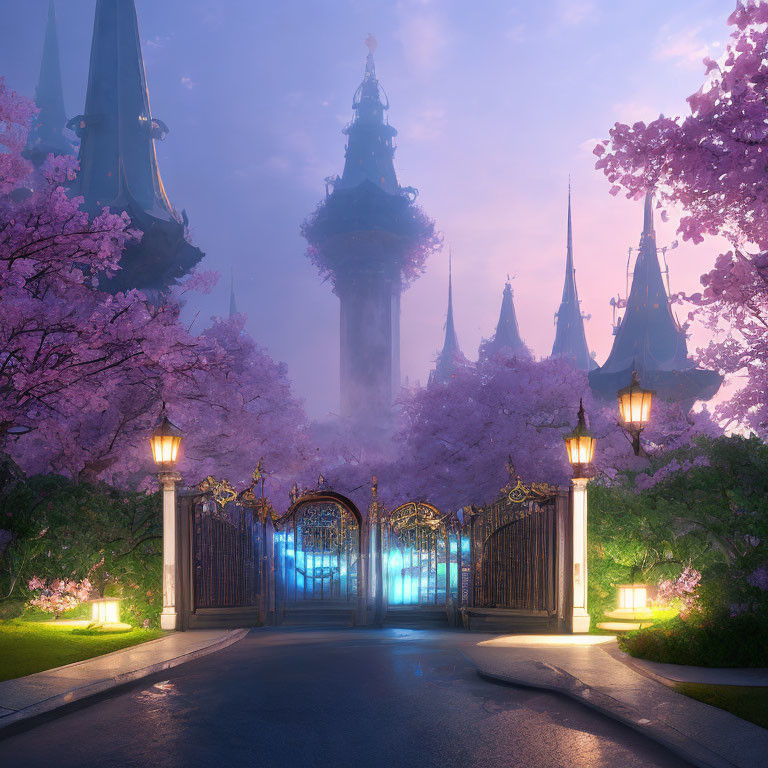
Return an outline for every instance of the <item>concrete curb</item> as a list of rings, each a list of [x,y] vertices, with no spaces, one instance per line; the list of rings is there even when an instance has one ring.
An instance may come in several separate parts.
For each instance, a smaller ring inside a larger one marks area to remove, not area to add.
[[[100,679],[43,700],[10,714],[0,718],[0,739],[4,735],[3,730],[9,727],[51,712],[60,708],[154,674],[200,658],[230,646],[244,638],[249,632],[248,627],[229,631],[224,637],[208,646],[191,651],[176,657],[152,664],[145,667],[120,674],[113,677]],[[47,671],[51,672],[86,663],[90,660],[85,660]],[[136,648],[134,647],[113,652],[118,653]],[[145,644],[157,643],[163,637]],[[111,654],[106,654],[97,658],[104,658]]]
[[[518,662],[522,673],[518,676],[486,672],[478,666],[478,674],[485,679],[529,688],[545,690],[560,693],[629,727],[665,747],[675,754],[698,768],[737,768],[737,766],[679,731],[661,722],[649,720],[632,707],[591,687],[559,667],[543,662]],[[527,667],[534,675],[525,675],[523,670]]]

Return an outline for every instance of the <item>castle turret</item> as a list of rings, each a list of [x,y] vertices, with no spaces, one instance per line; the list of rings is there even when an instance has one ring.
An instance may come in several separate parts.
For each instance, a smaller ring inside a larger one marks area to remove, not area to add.
[[[655,391],[658,396],[670,402],[678,402],[688,409],[697,400],[708,400],[716,394],[723,379],[717,372],[698,368],[688,356],[686,333],[674,317],[664,284],[658,258],[653,220],[653,198],[650,192],[646,195],[644,209],[644,224],[630,292],[623,319],[617,330],[610,355],[603,366],[589,373],[589,383],[595,393],[606,398],[614,399],[619,389],[628,385],[636,369],[642,387]]]
[[[40,73],[35,98],[35,104],[39,111],[34,119],[29,135],[25,155],[36,165],[40,165],[50,154],[61,155],[74,154],[73,142],[65,135],[67,121],[64,102],[55,6],[54,0],[49,0],[47,24]]]
[[[504,289],[499,319],[494,336],[482,343],[480,353],[482,357],[493,357],[499,355],[510,357],[530,357],[530,352],[521,337],[518,324],[514,302],[514,296],[509,277]]]
[[[394,168],[394,128],[385,120],[389,102],[377,78],[374,60],[375,40],[370,34],[366,42],[369,50],[363,81],[355,93],[352,105],[354,117],[343,132],[348,138],[343,176],[327,180],[326,197],[301,228],[309,244],[308,254],[324,277],[329,278],[340,301],[340,395],[342,415],[360,423],[387,422],[390,416],[392,403],[400,388],[400,297],[406,283],[418,275],[424,260],[436,243],[433,223],[414,204],[416,189],[400,187]]]
[[[202,259],[203,253],[186,241],[186,217],[177,213],[168,199],[158,168],[155,141],[164,139],[168,132],[167,125],[152,116],[134,0],[97,0],[85,113],[69,121],[81,138],[80,171],[72,192],[84,197],[84,208],[94,216],[108,206],[113,211],[125,211],[130,215],[133,226],[144,233],[141,243],[129,245],[121,260],[121,269],[113,279],[101,283],[105,289],[115,291],[137,288],[152,291],[162,291],[182,277]]]
[[[598,366],[590,354],[585,335],[584,320],[577,291],[573,253],[573,242],[570,183],[569,182],[568,199],[566,267],[564,285],[561,303],[556,315],[557,324],[555,339],[551,356],[564,358],[573,362],[575,366],[587,372]]]
[[[430,376],[430,381],[444,383],[450,380],[462,368],[469,364],[461,351],[456,332],[454,323],[452,293],[452,254],[449,254],[449,272],[448,305],[445,328],[445,338],[443,347],[437,359],[435,367]]]

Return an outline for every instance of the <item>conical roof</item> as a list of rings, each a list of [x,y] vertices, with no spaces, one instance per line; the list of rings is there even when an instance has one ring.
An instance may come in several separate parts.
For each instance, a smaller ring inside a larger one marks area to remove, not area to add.
[[[530,352],[521,338],[514,303],[513,292],[509,278],[505,285],[499,319],[495,333],[492,339],[484,343],[483,347],[485,354],[492,356],[502,353],[511,356],[529,356]]]
[[[29,135],[26,154],[38,165],[52,153],[58,155],[73,154],[73,144],[64,134],[67,122],[64,102],[55,6],[54,0],[49,0],[47,23],[40,73],[35,98],[35,104],[39,111],[35,118]]]
[[[193,268],[204,255],[186,241],[186,217],[178,215],[168,199],[158,168],[155,141],[164,138],[168,130],[164,123],[152,116],[134,0],[97,0],[96,6],[85,114],[70,121],[81,138],[79,173],[72,193],[84,197],[84,208],[94,216],[106,208],[129,213],[133,226],[144,233],[141,243],[127,246],[120,263],[121,269],[114,278],[102,281],[102,288],[115,291],[137,288],[150,291],[162,291]]]
[[[374,57],[376,41],[370,34],[366,41],[369,52],[367,57],[364,78],[353,98],[354,119],[343,131],[348,137],[344,173],[336,183],[336,189],[347,189],[356,187],[366,181],[374,184],[390,195],[400,192],[394,165],[394,138],[397,134],[396,130],[385,121],[385,113],[389,106],[388,100],[376,76]]]
[[[596,367],[596,363],[590,354],[585,335],[584,321],[577,292],[573,254],[572,214],[571,209],[571,192],[569,183],[568,200],[566,267],[564,285],[561,303],[557,313],[557,321],[556,334],[552,352],[552,357],[560,357],[572,360],[579,369],[587,371]]]
[[[461,351],[456,332],[454,322],[452,294],[452,253],[449,257],[449,272],[448,305],[445,328],[445,338],[443,347],[437,359],[435,368],[432,373],[432,380],[444,382],[453,377],[460,368],[469,363]]]
[[[123,208],[133,215],[135,207],[156,219],[180,221],[166,194],[157,164],[155,140],[164,138],[168,130],[164,124],[152,117],[134,0],[97,0],[86,102],[85,114],[76,119],[76,127],[82,140],[80,152],[80,171],[76,185],[77,193],[85,197],[85,207],[94,214],[104,207]]]
[[[659,265],[653,219],[653,198],[650,192],[646,195],[644,207],[644,225],[625,314],[616,334],[611,352],[604,365],[589,374],[590,385],[595,392],[605,397],[614,398],[619,389],[629,384],[633,370],[637,370],[642,386],[654,390],[662,398],[670,401],[688,403],[713,397],[722,382],[722,377],[716,372],[696,368],[695,362],[688,357],[686,334],[677,322],[672,312]]]

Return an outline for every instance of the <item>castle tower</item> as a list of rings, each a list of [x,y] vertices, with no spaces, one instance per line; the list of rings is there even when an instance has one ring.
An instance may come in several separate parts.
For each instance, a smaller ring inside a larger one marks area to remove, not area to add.
[[[493,357],[499,355],[510,357],[530,357],[530,352],[521,337],[517,320],[512,287],[508,276],[504,289],[499,319],[494,336],[482,343],[480,353],[482,357]]]
[[[659,397],[671,402],[679,402],[688,410],[696,400],[708,400],[716,394],[723,380],[717,372],[697,368],[695,362],[688,358],[686,334],[673,315],[659,264],[653,220],[653,198],[650,192],[646,195],[644,209],[644,223],[632,284],[623,319],[617,330],[610,355],[603,366],[589,372],[589,383],[595,393],[607,399],[614,399],[619,389],[630,384],[633,370],[637,370],[641,385],[656,392]]]
[[[168,131],[166,124],[152,117],[134,0],[97,0],[85,113],[70,121],[81,140],[80,171],[72,192],[85,198],[84,207],[91,215],[100,213],[104,207],[129,213],[133,226],[144,233],[141,243],[130,244],[121,258],[121,269],[113,279],[101,282],[104,289],[114,291],[138,288],[152,292],[161,292],[192,269],[204,255],[186,241],[186,217],[178,215],[167,197],[157,164],[155,141],[164,139]]]
[[[452,294],[452,254],[449,254],[449,272],[448,305],[445,328],[445,338],[443,347],[437,359],[435,367],[430,376],[430,382],[436,382],[445,383],[455,376],[459,369],[469,364],[467,360],[461,352],[454,324]]]
[[[414,204],[416,189],[400,187],[394,168],[394,138],[398,132],[385,120],[389,102],[377,78],[374,59],[375,40],[370,34],[366,42],[369,49],[363,81],[353,97],[353,119],[343,132],[348,138],[343,175],[326,180],[326,197],[301,228],[309,244],[308,254],[324,277],[329,278],[340,301],[340,396],[342,416],[359,423],[383,423],[389,420],[393,400],[400,388],[400,297],[406,281],[419,273],[412,267],[430,248],[434,240],[434,225]]]
[[[55,6],[54,0],[49,0],[48,17],[40,73],[35,98],[35,104],[40,111],[34,119],[27,143],[25,154],[36,166],[46,160],[49,154],[61,155],[74,154],[73,144],[64,134],[67,123],[64,102]]]
[[[561,303],[556,316],[557,322],[555,339],[551,357],[562,357],[570,360],[580,369],[586,371],[594,369],[597,365],[590,354],[585,335],[584,322],[577,291],[573,255],[573,243],[570,182],[569,184],[568,199],[566,271]]]

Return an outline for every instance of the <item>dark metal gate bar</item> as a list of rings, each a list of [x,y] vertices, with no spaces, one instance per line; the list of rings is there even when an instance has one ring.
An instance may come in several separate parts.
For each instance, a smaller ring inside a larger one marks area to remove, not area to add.
[[[556,571],[556,520],[554,504],[541,506],[531,501],[524,517],[505,524],[491,533],[483,543],[480,579],[476,584],[475,605],[479,607],[519,609],[530,611],[554,612],[557,607],[557,596],[555,587]]]
[[[264,544],[263,526],[256,518],[253,510],[231,502],[222,510],[212,499],[202,498],[193,508],[193,608],[221,608],[251,606],[258,606],[262,590],[260,565]]]

